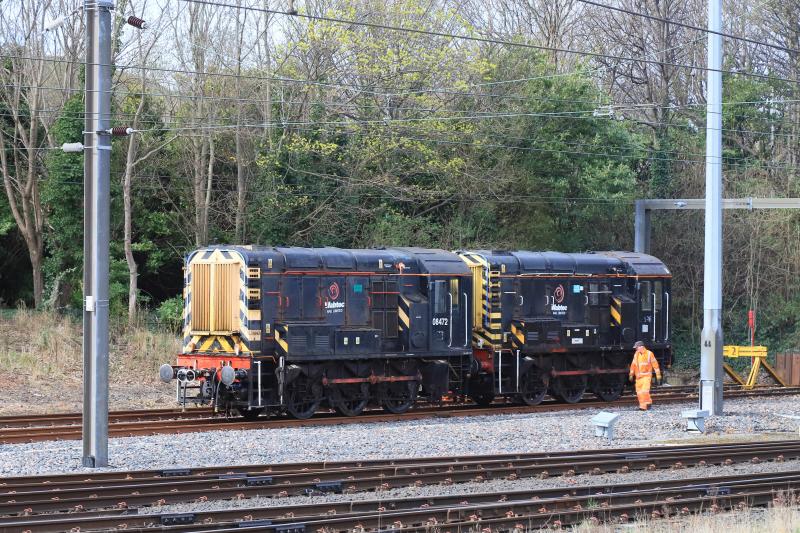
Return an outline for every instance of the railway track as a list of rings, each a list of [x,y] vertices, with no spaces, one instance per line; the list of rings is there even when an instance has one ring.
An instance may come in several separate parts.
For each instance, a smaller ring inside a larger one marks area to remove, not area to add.
[[[109,437],[128,437],[140,435],[173,434],[220,430],[254,429],[414,420],[433,417],[459,417],[504,414],[518,414],[583,409],[603,409],[637,404],[636,396],[628,394],[613,403],[589,399],[576,404],[558,403],[551,400],[535,406],[499,404],[487,408],[470,405],[421,406],[403,414],[388,414],[381,411],[368,411],[359,417],[343,417],[331,412],[322,412],[309,420],[300,420],[284,417],[263,418],[252,421],[216,415],[208,408],[195,408],[184,411],[179,409],[159,409],[148,411],[124,411],[112,412],[109,417]],[[81,415],[77,413],[0,417],[0,444],[22,443],[55,440],[77,440],[81,438]],[[800,387],[765,387],[747,390],[732,386],[726,392],[727,398],[736,398],[758,396],[800,394]],[[697,398],[696,387],[668,387],[652,394],[656,403],[678,403]]]
[[[162,434],[172,434],[220,430],[256,429],[412,420],[434,417],[459,417],[504,414],[519,414],[566,410],[589,409],[605,409],[638,404],[635,396],[629,394],[612,403],[588,399],[576,404],[559,403],[550,401],[534,406],[499,404],[486,408],[469,405],[422,406],[402,414],[388,414],[381,411],[368,411],[359,417],[343,417],[327,410],[308,420],[300,420],[283,417],[262,418],[252,421],[215,415],[210,408],[195,408],[184,411],[177,409],[162,409],[147,411],[129,411],[111,412],[109,419],[109,436],[116,437]],[[77,440],[81,438],[80,413],[67,414],[0,417],[0,444],[23,443],[53,440]],[[765,387],[748,390],[730,387],[726,392],[727,398],[734,398],[758,396],[800,394],[800,387]],[[656,403],[680,403],[697,397],[696,387],[668,387],[652,394]]]
[[[390,488],[533,477],[682,468],[703,465],[800,459],[800,440],[782,442],[635,448],[621,450],[470,456],[326,463],[251,465],[164,471],[113,472],[0,479],[0,531],[86,531],[115,528],[138,532],[159,529],[203,531],[258,526],[283,532],[373,530],[391,525],[392,529],[413,531],[436,525],[446,531],[491,527],[535,527],[573,524],[586,520],[629,520],[641,515],[658,516],[685,514],[704,508],[728,509],[744,505],[767,505],[777,494],[800,486],[800,471],[661,481],[597,486],[574,486],[532,490],[476,493],[466,495],[381,499],[184,513],[138,514],[138,507],[200,501],[368,491],[379,492]]]
[[[147,410],[125,410],[109,412],[109,423],[115,423],[201,418],[207,418],[216,416],[210,407],[190,407],[186,409],[176,408],[166,408]],[[4,429],[34,427],[80,425],[82,418],[82,413],[56,413],[41,415],[12,415],[0,416],[0,430]],[[696,392],[696,386],[676,386],[664,388],[661,392],[678,393],[691,393]],[[741,390],[739,386],[726,386],[726,391]],[[761,387],[753,390],[759,391],[773,390],[773,387]],[[331,410],[322,410],[317,416],[331,414]],[[593,401],[594,397],[587,394],[583,401]],[[554,400],[545,401],[542,405],[555,405]],[[623,398],[633,397],[632,393],[627,393]],[[800,387],[794,388],[800,394]],[[495,406],[502,406],[502,403],[496,403]],[[654,391],[654,396],[661,393]]]

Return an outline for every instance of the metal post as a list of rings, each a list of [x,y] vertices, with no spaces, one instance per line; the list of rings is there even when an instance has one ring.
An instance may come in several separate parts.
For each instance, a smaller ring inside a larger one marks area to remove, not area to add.
[[[720,34],[722,30],[722,0],[708,0],[708,28],[712,33],[708,34],[708,67],[707,102],[706,159],[705,257],[704,266],[704,319],[701,341],[700,409],[709,411],[713,415],[723,415],[723,398],[722,393],[723,375],[722,356],[723,336],[721,316],[722,298],[722,186],[721,147],[722,111],[722,38]]]
[[[651,212],[644,200],[635,200],[635,214],[634,227],[635,231],[634,240],[634,252],[650,254]]]
[[[110,127],[111,73],[111,12],[114,7],[114,0],[84,0],[84,11],[86,18],[86,75],[85,98],[86,111],[84,141],[85,148],[84,173],[84,322],[83,333],[84,383],[83,428],[83,465],[89,467],[102,467],[108,465],[108,361],[109,339],[108,329],[109,309],[109,245],[110,179],[110,134],[105,133]]]

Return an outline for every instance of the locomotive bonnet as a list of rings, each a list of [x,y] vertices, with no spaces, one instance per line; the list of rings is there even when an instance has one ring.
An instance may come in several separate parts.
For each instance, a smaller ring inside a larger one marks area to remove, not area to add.
[[[603,400],[614,400],[623,392],[632,343],[642,340],[666,367],[670,364],[669,321],[670,272],[660,260],[648,255],[624,252],[578,254],[486,250],[453,252],[414,248],[363,249],[214,246],[187,255],[184,272],[183,346],[176,365],[163,365],[160,374],[163,381],[175,380],[179,403],[201,403],[254,418],[266,411],[285,411],[298,418],[310,417],[324,404],[353,417],[372,403],[397,414],[410,408],[419,397],[436,402],[444,396],[465,396],[485,406],[500,396],[528,404],[540,403],[548,393],[566,402],[578,402],[588,389]]]

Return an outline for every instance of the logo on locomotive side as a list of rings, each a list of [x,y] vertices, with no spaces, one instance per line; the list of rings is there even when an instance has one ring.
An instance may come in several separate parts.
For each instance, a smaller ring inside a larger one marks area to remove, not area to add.
[[[558,285],[555,290],[554,293],[554,298],[555,302],[559,303],[559,304],[563,302],[565,294],[565,293],[563,285]]]
[[[328,291],[329,295],[332,300],[337,300],[339,296],[340,292],[339,286],[337,282],[334,282],[329,286]]]
[[[327,314],[343,313],[345,306],[345,301],[336,301],[340,295],[340,288],[337,282],[332,282],[328,288],[329,301],[327,298],[324,305]]]
[[[565,291],[563,285],[559,284],[555,289],[553,293],[552,299],[551,310],[552,315],[561,317],[566,315],[568,309],[568,305],[562,305],[565,295]]]

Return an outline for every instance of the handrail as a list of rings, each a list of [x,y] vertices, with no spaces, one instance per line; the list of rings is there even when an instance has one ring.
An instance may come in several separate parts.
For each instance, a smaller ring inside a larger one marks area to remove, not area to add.
[[[657,317],[656,294],[655,292],[652,293],[653,299],[652,303],[653,315],[653,341],[656,342]]]
[[[452,293],[448,292],[449,302],[449,342],[448,347],[452,347],[453,335],[453,298]]]
[[[469,331],[469,304],[467,292],[463,292],[464,300],[464,305],[465,327],[465,338],[464,347],[468,346],[470,338]]]

